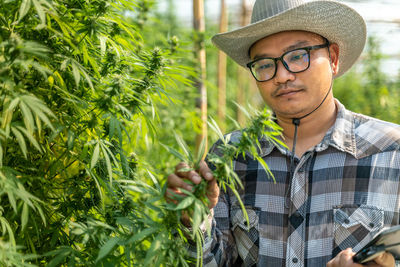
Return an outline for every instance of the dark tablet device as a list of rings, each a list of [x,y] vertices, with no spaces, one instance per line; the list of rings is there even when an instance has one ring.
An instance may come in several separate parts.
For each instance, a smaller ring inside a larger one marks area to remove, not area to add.
[[[400,224],[387,229],[379,233],[366,245],[357,253],[353,257],[353,261],[359,263],[364,263],[373,260],[373,259],[386,251],[391,253],[398,261],[400,258]]]

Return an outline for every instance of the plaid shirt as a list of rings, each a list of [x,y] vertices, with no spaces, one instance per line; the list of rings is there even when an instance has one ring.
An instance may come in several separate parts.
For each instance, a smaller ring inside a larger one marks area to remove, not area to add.
[[[250,221],[249,232],[237,199],[231,192],[222,192],[212,220],[212,236],[205,238],[204,253],[204,266],[310,266],[321,267],[343,250],[349,247],[356,251],[360,250],[374,235],[385,227],[399,224],[400,192],[400,126],[348,111],[337,100],[338,112],[335,124],[326,134],[321,143],[310,149],[300,158],[295,157],[295,166],[294,179],[290,179],[289,173],[291,152],[285,148],[276,146],[263,140],[261,155],[270,168],[275,178],[276,183],[268,176],[258,162],[248,157],[235,159],[235,170],[243,182],[244,189],[239,192],[247,211]],[[234,132],[232,137],[237,136],[241,132]]]

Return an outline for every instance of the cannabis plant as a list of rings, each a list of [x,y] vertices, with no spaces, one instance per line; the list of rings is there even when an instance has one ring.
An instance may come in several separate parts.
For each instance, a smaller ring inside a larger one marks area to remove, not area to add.
[[[154,47],[142,35],[146,30],[153,1],[145,0],[130,1],[126,0],[4,0],[0,6],[0,221],[2,235],[0,241],[0,266],[185,266],[195,261],[201,264],[201,257],[191,260],[186,253],[186,244],[194,238],[200,246],[202,235],[196,230],[207,212],[203,186],[177,204],[166,201],[163,175],[154,170],[134,148],[157,140],[158,103],[170,101],[168,91],[180,84],[189,87],[193,69],[180,65],[179,42],[175,36],[160,42],[161,48]],[[222,188],[235,188],[241,184],[232,171],[224,172],[233,156],[249,151],[256,158],[257,139],[263,130],[270,129],[269,119],[264,117],[243,133],[244,139],[233,148],[226,136],[219,135],[227,147],[222,156],[209,155],[209,159],[216,167],[215,174]],[[195,212],[193,232],[188,234],[179,220],[183,210]]]
[[[218,185],[223,192],[229,191],[236,195],[248,225],[249,219],[243,203],[238,192],[243,186],[242,182],[234,170],[233,164],[235,159],[240,156],[246,159],[248,157],[257,160],[270,177],[270,179],[274,179],[273,175],[266,163],[259,155],[261,151],[260,141],[262,140],[280,145],[285,146],[279,137],[281,133],[281,129],[274,121],[272,113],[266,108],[262,111],[257,111],[249,112],[242,107],[239,107],[247,117],[248,121],[248,127],[238,131],[234,138],[232,133],[223,135],[217,123],[211,118],[209,124],[210,127],[218,137],[218,141],[215,143],[214,148],[207,156],[207,162],[212,169],[213,176],[216,178]],[[210,225],[206,224],[206,233],[200,225],[205,222],[210,222],[206,219],[211,215],[208,207],[207,188],[207,182],[204,178],[198,185],[193,185],[193,193],[183,189],[179,190],[184,194],[175,194],[172,198],[178,205],[170,204],[165,207],[177,212],[176,217],[180,219],[183,213],[189,214],[191,226],[189,230],[182,224],[178,224],[179,229],[183,229],[183,236],[190,236],[190,239],[196,243],[197,253],[196,259],[197,266],[202,266],[202,249],[204,242],[204,234],[210,235]],[[182,161],[188,164],[188,168],[180,169],[181,172],[193,171],[198,171],[200,162],[204,157],[204,139],[195,157],[190,151],[187,145],[179,135],[175,135],[178,144],[182,153],[173,148],[166,146],[167,150],[176,156]],[[239,124],[235,122],[239,129]]]
[[[136,265],[145,266],[150,264],[178,265],[183,261],[183,242],[174,242],[171,231],[159,223],[163,220],[162,210],[156,206],[163,201],[162,188],[153,174],[145,169],[145,165],[130,147],[133,137],[137,143],[145,137],[141,132],[142,128],[152,129],[154,136],[155,128],[152,121],[156,114],[153,103],[165,95],[165,87],[172,87],[178,82],[176,76],[181,75],[181,81],[188,83],[185,79],[186,71],[174,61],[173,51],[149,46],[139,33],[146,23],[146,14],[152,5],[152,1],[72,0],[5,0],[0,5],[0,217],[2,235],[0,261],[1,265],[16,266],[44,265],[53,266]],[[155,182],[151,187],[149,181]]]

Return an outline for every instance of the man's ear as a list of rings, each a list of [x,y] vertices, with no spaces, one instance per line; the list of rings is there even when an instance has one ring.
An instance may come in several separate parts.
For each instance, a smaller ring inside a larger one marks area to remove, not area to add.
[[[339,56],[340,50],[339,52],[339,47],[336,43],[332,43],[329,48],[331,59],[331,64],[332,72],[335,76],[339,71]]]

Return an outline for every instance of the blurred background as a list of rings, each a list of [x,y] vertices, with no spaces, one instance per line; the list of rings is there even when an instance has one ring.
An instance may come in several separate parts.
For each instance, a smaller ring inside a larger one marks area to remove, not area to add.
[[[212,44],[210,40],[213,35],[219,32],[237,28],[248,23],[255,0],[192,0],[160,0],[152,1],[154,13],[152,21],[157,27],[157,31],[153,30],[147,39],[153,40],[154,46],[162,44],[158,41],[164,36],[171,38],[177,38],[179,45],[178,54],[184,58],[184,63],[193,67],[195,72],[193,87],[177,87],[172,93],[175,99],[180,99],[174,107],[165,114],[168,118],[162,122],[163,128],[168,134],[161,138],[169,144],[168,127],[184,135],[186,141],[192,145],[196,135],[208,136],[211,144],[215,138],[211,132],[204,132],[204,118],[211,117],[215,119],[225,133],[241,127],[245,127],[248,120],[242,110],[234,103],[253,109],[260,109],[265,105],[261,99],[254,81],[247,70],[242,68],[218,51]],[[341,77],[335,80],[333,90],[335,97],[349,109],[353,111],[395,123],[400,124],[400,14],[400,0],[347,0],[342,2],[347,4],[362,15],[367,22],[368,39],[363,54],[351,70]],[[204,30],[194,29],[194,19],[204,19]],[[204,5],[204,16],[194,15],[194,10],[198,10],[202,1]],[[201,59],[201,53],[205,53],[205,58]],[[160,108],[161,114],[164,109]]]
[[[368,36],[374,36],[379,40],[381,50],[385,57],[383,60],[383,71],[392,77],[397,76],[400,66],[400,1],[396,0],[338,0],[345,3],[359,12],[363,16],[367,23]],[[183,0],[158,0],[157,7],[160,12],[167,10],[170,5],[174,6],[175,14],[183,25],[191,26],[193,15],[192,11],[193,5],[193,1]],[[226,3],[229,15],[229,20],[230,28],[235,28],[240,22],[240,16],[243,0],[226,0]],[[219,21],[221,3],[217,0],[209,0],[205,2],[205,14],[206,18],[210,23]],[[247,0],[246,3],[250,10],[256,0]]]
[[[347,0],[341,2],[345,3],[359,12],[365,19],[367,24],[368,38],[367,44],[362,55],[357,63],[347,74],[335,80],[334,89],[335,96],[351,110],[393,122],[400,123],[399,73],[400,65],[400,9],[400,1],[396,0]],[[221,91],[221,86],[226,88],[226,114],[237,119],[241,126],[246,122],[240,112],[231,101],[235,101],[242,105],[249,104],[262,107],[263,103],[259,96],[253,80],[246,75],[246,70],[241,70],[227,58],[226,77],[218,77],[221,72],[217,67],[221,57],[211,43],[210,38],[216,33],[224,30],[221,18],[222,3],[224,3],[224,13],[227,17],[225,29],[231,30],[245,24],[250,20],[251,10],[255,0],[204,0],[204,7],[205,34],[204,43],[207,57],[206,64],[207,103],[210,110],[216,110],[222,105],[216,101],[222,97],[217,93]],[[159,19],[168,22],[163,26],[169,35],[178,35],[181,40],[185,40],[182,34],[185,30],[190,31],[193,26],[193,1],[183,0],[162,0],[154,2],[155,8],[159,14]],[[219,120],[223,128],[230,129],[231,124],[220,116]],[[192,38],[189,33],[186,40],[190,43]],[[221,80],[226,81],[226,85]]]

